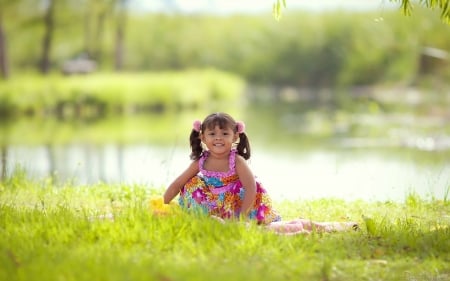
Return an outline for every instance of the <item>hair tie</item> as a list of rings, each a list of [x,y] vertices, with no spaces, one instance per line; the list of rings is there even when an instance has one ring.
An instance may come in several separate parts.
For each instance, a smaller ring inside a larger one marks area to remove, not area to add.
[[[245,125],[242,121],[238,121],[237,123],[236,121],[237,132],[240,134],[245,132]]]
[[[193,123],[193,130],[197,132],[200,132],[201,128],[201,124],[202,125],[200,120],[195,120]]]

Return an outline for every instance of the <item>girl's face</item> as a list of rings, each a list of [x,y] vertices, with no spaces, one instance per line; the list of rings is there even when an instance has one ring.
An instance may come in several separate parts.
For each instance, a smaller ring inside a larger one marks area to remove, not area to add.
[[[202,132],[201,136],[201,140],[207,147],[210,153],[217,154],[226,154],[230,151],[233,144],[237,141],[238,137],[238,133],[235,133],[232,129],[228,127],[224,128],[220,128],[217,124],[213,129],[206,129]]]

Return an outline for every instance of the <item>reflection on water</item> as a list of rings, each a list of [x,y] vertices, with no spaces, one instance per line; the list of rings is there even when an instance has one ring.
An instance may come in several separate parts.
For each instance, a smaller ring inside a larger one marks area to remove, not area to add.
[[[318,151],[285,153],[277,151],[269,151],[265,148],[254,146],[250,165],[255,173],[269,191],[274,199],[309,199],[327,197],[384,201],[388,200],[400,201],[413,191],[425,198],[433,197],[439,199],[446,198],[450,185],[450,163],[438,166],[428,165],[419,165],[401,160],[394,160],[369,154],[346,156],[340,153]],[[169,147],[146,145],[100,145],[102,146],[73,144],[65,146],[11,146],[2,149],[2,173],[9,174],[18,166],[23,167],[32,178],[40,178],[55,174],[60,181],[71,181],[77,184],[87,184],[99,182],[114,183],[142,184],[157,188],[164,187],[189,164],[189,151],[184,147]]]
[[[443,199],[450,186],[450,165],[432,166],[417,165],[416,163],[397,160],[371,154],[359,155],[345,155],[338,153],[316,151],[301,155],[297,154],[273,155],[264,154],[253,159],[255,168],[261,172],[263,180],[279,198],[310,198],[333,197],[353,200],[358,199],[382,201],[403,201],[405,197],[414,192],[425,198],[436,198]],[[266,165],[271,162],[271,167]]]
[[[24,168],[31,177],[38,178],[54,176],[61,181],[71,181],[75,184],[90,184],[99,182],[114,183],[144,184],[154,187],[164,185],[173,176],[171,172],[181,165],[187,165],[188,156],[184,155],[184,157],[173,148],[168,148],[140,145],[125,146],[121,145],[106,145],[98,146],[90,144],[82,145],[77,144],[64,146],[38,146],[34,147],[12,146],[8,147],[8,157],[7,170],[11,173],[15,167]]]

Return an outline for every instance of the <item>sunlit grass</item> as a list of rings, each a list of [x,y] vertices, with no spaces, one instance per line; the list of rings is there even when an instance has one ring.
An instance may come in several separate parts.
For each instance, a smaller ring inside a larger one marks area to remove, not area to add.
[[[0,142],[6,145],[41,145],[45,144],[64,145],[75,143],[89,143],[93,145],[103,145],[111,143],[125,144],[148,143],[163,143],[167,144],[170,140],[170,144],[179,137],[186,141],[192,121],[200,115],[195,111],[184,111],[179,113],[157,114],[144,114],[128,116],[118,116],[90,121],[82,120],[75,120],[62,122],[54,118],[21,118],[7,123],[0,127],[0,132],[3,132]]]
[[[362,229],[356,232],[321,234],[314,234],[307,236],[279,236],[265,230],[260,226],[231,222],[223,224],[206,217],[177,213],[162,217],[152,215],[149,203],[150,197],[160,195],[162,190],[140,185],[109,185],[101,183],[87,186],[74,186],[69,183],[57,184],[51,179],[36,181],[27,180],[23,172],[18,172],[0,183],[0,280],[447,280],[450,276],[450,205],[448,201],[426,201],[411,194],[403,203],[383,202],[345,201],[332,198],[319,200],[274,202],[276,207],[286,219],[300,216],[317,220],[358,220]]]
[[[212,69],[204,69],[202,70],[194,70],[163,72],[115,73],[98,73],[87,75],[65,76],[58,74],[47,76],[42,76],[26,74],[13,77],[0,83],[0,114],[7,117],[24,115],[43,116],[56,116],[65,118],[82,117],[96,117],[114,113],[130,113],[154,111],[176,111],[180,109],[201,108],[212,105],[216,102],[225,102],[236,99],[242,92],[245,85],[244,81],[240,78],[231,74]]]

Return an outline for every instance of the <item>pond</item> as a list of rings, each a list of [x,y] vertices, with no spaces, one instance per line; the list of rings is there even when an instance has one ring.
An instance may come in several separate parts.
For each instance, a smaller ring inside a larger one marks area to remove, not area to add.
[[[327,150],[295,151],[285,152],[260,146],[254,146],[250,166],[258,178],[269,191],[274,199],[309,199],[329,197],[351,200],[361,199],[371,201],[402,201],[410,194],[417,194],[424,198],[447,199],[450,183],[450,163],[430,164],[425,165],[401,159],[390,158],[374,153],[335,152]],[[189,151],[187,147],[171,147],[152,145],[89,145],[74,144],[70,145],[50,147],[46,146],[8,146],[8,171],[12,171],[19,164],[33,178],[43,178],[54,175],[59,181],[69,181],[75,184],[88,184],[100,182],[115,183],[140,184],[153,188],[165,187],[181,172],[186,168],[189,162]]]
[[[295,199],[338,198],[349,200],[362,199],[372,201],[401,201],[411,194],[417,194],[424,198],[447,200],[450,192],[450,129],[448,107],[443,103],[440,111],[436,111],[435,103],[431,104],[437,114],[415,114],[414,109],[406,112],[403,105],[402,110],[382,111],[379,104],[368,99],[356,103],[357,109],[330,108],[329,104],[309,104],[304,101],[254,103],[250,106],[235,107],[230,113],[239,120],[245,120],[252,147],[252,156],[249,163],[255,174],[275,199]],[[112,183],[141,184],[153,188],[164,188],[188,166],[190,153],[187,139],[194,119],[204,117],[208,112],[176,112],[142,116],[118,116],[97,120],[56,120],[45,118],[21,118],[0,124],[0,136],[1,176],[6,177],[21,167],[29,177],[39,179],[51,177],[61,182],[70,182],[74,184]]]

